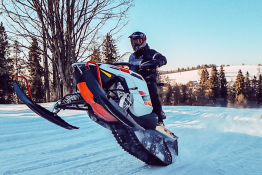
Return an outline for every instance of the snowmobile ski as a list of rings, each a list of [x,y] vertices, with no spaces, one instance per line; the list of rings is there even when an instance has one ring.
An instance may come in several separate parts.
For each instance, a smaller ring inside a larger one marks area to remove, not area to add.
[[[14,88],[15,91],[17,95],[20,99],[22,101],[33,111],[40,116],[53,123],[59,126],[69,130],[75,129],[79,129],[80,128],[72,125],[71,125],[65,121],[60,117],[57,114],[53,113],[39,105],[32,101],[20,88],[15,80],[13,84]]]

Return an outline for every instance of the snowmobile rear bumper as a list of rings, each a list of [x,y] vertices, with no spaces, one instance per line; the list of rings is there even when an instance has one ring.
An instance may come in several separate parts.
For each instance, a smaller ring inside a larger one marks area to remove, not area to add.
[[[75,129],[79,129],[80,128],[72,125],[71,125],[65,121],[60,117],[57,114],[53,113],[39,105],[32,101],[21,89],[18,85],[16,81],[14,81],[13,85],[16,93],[20,100],[26,104],[30,109],[43,118],[44,118],[49,121],[59,126],[69,130]]]

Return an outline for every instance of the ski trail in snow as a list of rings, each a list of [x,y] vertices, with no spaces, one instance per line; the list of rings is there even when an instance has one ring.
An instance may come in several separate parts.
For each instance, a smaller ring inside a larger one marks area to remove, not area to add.
[[[262,170],[260,164],[262,160],[262,119],[260,119],[262,113],[262,109],[240,109],[224,108],[177,106],[165,106],[164,110],[167,116],[165,122],[166,126],[178,136],[179,150],[179,156],[175,158],[175,162],[167,167],[161,167],[149,166],[123,151],[117,143],[109,130],[104,129],[89,119],[85,112],[73,111],[62,111],[61,116],[68,122],[81,128],[78,130],[68,131],[53,124],[39,117],[23,105],[0,105],[0,174],[69,174],[120,174],[148,174],[152,175],[156,174],[177,174],[181,175],[206,174],[261,174]],[[50,108],[52,103],[44,104],[45,107]]]

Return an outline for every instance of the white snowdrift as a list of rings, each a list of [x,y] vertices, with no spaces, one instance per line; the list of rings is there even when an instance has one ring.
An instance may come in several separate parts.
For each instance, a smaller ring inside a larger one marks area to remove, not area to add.
[[[240,109],[205,107],[173,106],[168,106],[164,107],[167,117],[165,121],[166,126],[176,134],[179,138],[179,155],[173,164],[166,167],[155,167],[147,165],[123,151],[118,145],[109,131],[101,127],[89,119],[85,112],[73,111],[64,111],[62,115],[65,120],[74,125],[81,128],[78,130],[68,131],[53,124],[39,117],[31,111],[24,105],[0,105],[0,174],[24,174],[29,175],[42,174],[69,175],[76,174],[81,175],[112,174],[116,175],[129,174],[153,175],[162,174],[192,175],[199,174],[215,174],[232,175],[261,174],[262,170],[261,164],[262,156],[262,128],[261,109]],[[47,107],[51,107],[53,104],[43,104]]]

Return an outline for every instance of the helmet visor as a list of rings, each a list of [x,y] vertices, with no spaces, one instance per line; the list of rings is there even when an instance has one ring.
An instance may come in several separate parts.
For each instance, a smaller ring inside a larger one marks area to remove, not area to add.
[[[135,39],[131,38],[130,40],[132,45],[134,46],[138,46],[142,44],[143,40],[141,39]]]

